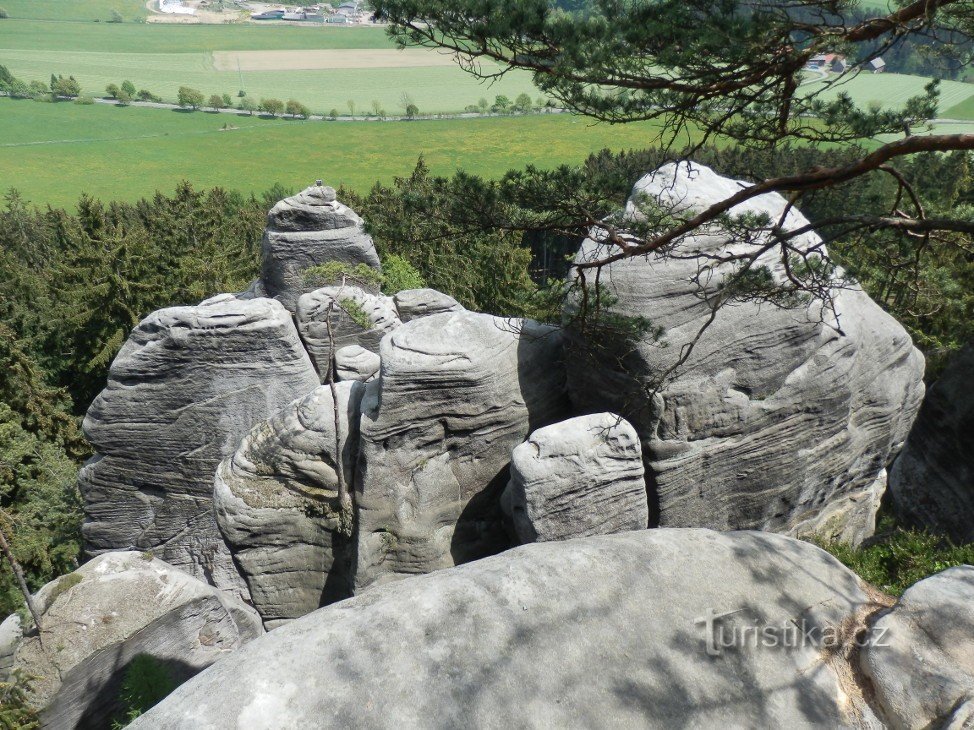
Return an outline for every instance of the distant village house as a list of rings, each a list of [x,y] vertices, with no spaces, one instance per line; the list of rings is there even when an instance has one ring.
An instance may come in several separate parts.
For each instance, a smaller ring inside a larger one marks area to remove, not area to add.
[[[834,73],[843,73],[850,68],[850,64],[846,57],[835,53],[829,53],[827,54],[818,54],[809,59],[806,65],[806,69],[814,71],[824,71]],[[875,73],[883,73],[886,69],[886,63],[880,56],[869,61],[862,65],[863,70]]]
[[[880,56],[871,60],[865,65],[865,69],[874,73],[883,73],[886,69],[886,63]]]

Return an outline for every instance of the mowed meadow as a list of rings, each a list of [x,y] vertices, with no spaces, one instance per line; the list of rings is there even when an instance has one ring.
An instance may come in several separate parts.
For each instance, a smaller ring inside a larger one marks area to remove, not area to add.
[[[609,126],[565,114],[396,122],[338,122],[271,119],[238,115],[102,105],[78,106],[66,101],[58,104],[0,98],[0,190],[16,188],[31,202],[71,208],[83,192],[102,199],[135,200],[161,190],[170,192],[181,179],[200,187],[218,186],[243,192],[263,192],[277,183],[296,190],[319,178],[363,192],[377,182],[408,174],[422,155],[435,174],[449,174],[459,169],[487,176],[498,176],[510,169],[533,165],[549,168],[582,161],[591,153],[605,148],[616,150],[645,148],[653,143],[656,127],[647,123]]]
[[[141,20],[148,15],[145,0],[4,0],[3,7],[12,18],[20,19],[106,21],[111,20],[113,11],[119,13],[124,21]]]
[[[931,79],[918,76],[890,73],[877,74],[863,72],[844,77],[839,82],[829,83],[818,80],[811,80],[801,87],[810,92],[822,92],[823,98],[833,98],[840,93],[846,93],[860,105],[875,104],[885,108],[901,108],[909,98],[924,94],[924,88]],[[943,79],[940,83],[940,97],[939,112],[941,118],[974,120],[974,84]]]
[[[502,94],[512,99],[525,92],[535,99],[540,95],[528,73],[510,73],[490,84],[480,82],[434,51],[415,49],[399,52],[381,27],[260,26],[255,24],[188,25],[29,20],[14,18],[0,22],[0,63],[21,79],[46,81],[53,74],[73,75],[88,95],[103,95],[106,85],[131,80],[138,89],[146,89],[168,101],[175,101],[180,85],[202,90],[206,96],[228,93],[235,98],[241,89],[256,100],[264,98],[296,99],[318,113],[372,110],[376,103],[388,114],[402,113],[406,94],[422,113],[451,113]],[[342,61],[331,63],[322,53],[341,51]],[[267,51],[294,51],[285,56]]]

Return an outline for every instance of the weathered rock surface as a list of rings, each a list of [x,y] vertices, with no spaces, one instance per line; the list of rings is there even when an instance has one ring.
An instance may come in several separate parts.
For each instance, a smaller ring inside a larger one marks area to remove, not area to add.
[[[337,350],[335,354],[335,366],[337,379],[344,381],[354,381],[367,382],[373,379],[378,375],[381,364],[381,359],[379,355],[358,345],[349,345]]]
[[[872,631],[873,641],[866,643],[861,654],[862,669],[875,685],[877,699],[891,727],[916,729],[933,727],[966,728],[974,726],[974,566],[953,567],[917,583],[907,590],[892,610],[877,620]]]
[[[510,514],[515,534],[521,543],[552,540],[645,529],[648,522],[647,494],[639,439],[635,428],[615,414],[603,413],[574,418],[539,429],[514,449],[511,464],[511,479],[503,496],[504,510]]]
[[[310,267],[332,262],[345,265],[350,271],[362,264],[379,270],[380,264],[372,239],[364,232],[362,219],[352,210],[336,200],[333,188],[314,185],[291,197],[280,201],[269,212],[262,247],[261,280],[267,295],[281,301],[289,311],[294,312],[299,295],[322,285],[308,285],[303,272]]]
[[[20,616],[15,613],[7,617],[0,625],[0,677],[6,676],[13,665],[16,651],[22,639],[22,628]]]
[[[434,289],[425,288],[419,289],[404,290],[395,294],[393,298],[400,318],[404,323],[420,317],[449,312],[462,311],[463,307],[452,297]]]
[[[890,489],[896,511],[909,521],[935,532],[946,534],[958,543],[974,542],[974,454],[971,449],[974,429],[974,345],[968,345],[953,358],[941,376],[929,390],[905,445],[890,471]]]
[[[357,286],[346,285],[325,287],[303,295],[298,300],[296,316],[299,331],[309,353],[324,382],[334,354],[331,345],[333,340],[335,351],[351,345],[356,345],[377,354],[382,337],[402,325],[391,298],[369,292]],[[331,333],[329,338],[329,316]]]
[[[368,384],[362,406],[360,458],[356,484],[359,530],[356,586],[360,589],[374,582],[408,574],[428,572],[498,552],[508,544],[498,500],[507,480],[511,452],[530,432],[567,415],[560,331],[533,322],[500,318],[464,311],[423,317],[404,324],[381,341],[381,378]]]
[[[650,318],[651,329],[633,341],[609,336],[603,355],[593,362],[591,342],[576,329],[568,367],[570,392],[578,412],[619,412],[632,422],[643,440],[653,522],[665,526],[705,526],[719,529],[752,528],[802,535],[817,533],[855,543],[872,533],[887,464],[905,439],[922,397],[923,360],[904,329],[855,286],[834,292],[836,315],[816,303],[806,311],[745,302],[723,308],[690,351],[688,359],[651,400],[649,395],[661,376],[675,366],[710,318],[712,301],[728,270],[721,265],[699,278],[699,267],[716,253],[741,253],[746,246],[713,228],[682,242],[683,257],[637,257],[604,266],[600,282],[615,301],[608,309],[617,316]],[[735,193],[747,184],[720,177],[704,166],[668,165],[637,182],[625,215],[640,219],[639,204],[647,198],[677,212],[697,212]],[[777,221],[785,211],[785,199],[770,193],[740,205],[731,212],[765,214]],[[608,244],[589,238],[578,252],[577,262],[594,261],[608,250]],[[792,208],[783,224],[787,230],[805,226],[808,221]],[[791,243],[808,251],[822,242],[810,232]],[[782,276],[780,263],[770,254],[762,259],[777,277]],[[665,348],[655,339],[653,328],[661,328]]]
[[[215,523],[212,510],[213,475],[221,459],[232,454],[249,429],[295,399],[315,389],[319,380],[298,336],[290,315],[279,303],[268,299],[239,300],[224,294],[195,307],[165,308],[147,317],[134,330],[111,366],[107,387],[93,402],[84,421],[84,432],[98,453],[81,471],[78,482],[85,500],[86,521],[83,528],[87,552],[94,553],[135,548],[152,551],[163,560],[219,587],[245,589]]]
[[[339,434],[336,442],[334,402],[330,386],[323,385],[257,426],[247,435],[235,453],[220,464],[215,476],[214,505],[218,525],[248,585],[253,603],[268,628],[308,613],[327,603],[351,595],[352,542],[343,528],[338,492],[338,453],[340,449],[345,482],[351,490],[358,444],[358,410],[364,386],[356,381],[335,384],[338,401]]]
[[[107,728],[123,709],[116,700],[127,665],[138,655],[149,654],[163,664],[177,683],[185,680],[262,633],[259,617],[249,606],[145,553],[122,552],[101,555],[74,572],[48,584],[35,596],[41,613],[43,647],[35,634],[23,638],[15,651],[13,667],[32,677],[30,703],[42,710],[44,728]]]
[[[187,683],[131,726],[135,730],[312,727],[729,727],[874,727],[879,724],[861,698],[841,653],[829,654],[812,642],[789,649],[742,645],[709,655],[707,618],[724,613],[713,625],[729,628],[758,625],[794,632],[794,621],[813,631],[858,624],[871,605],[856,576],[819,548],[779,535],[662,529],[528,545],[468,565],[375,588],[364,595],[318,611],[269,634]]]

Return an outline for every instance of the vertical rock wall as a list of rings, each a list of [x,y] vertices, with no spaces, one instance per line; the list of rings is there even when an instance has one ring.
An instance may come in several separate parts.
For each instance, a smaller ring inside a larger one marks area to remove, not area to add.
[[[267,299],[239,300],[224,294],[195,307],[175,307],[154,312],[137,326],[111,366],[108,385],[92,404],[84,421],[84,431],[97,453],[78,476],[85,503],[86,520],[83,528],[86,549],[90,554],[127,549],[149,550],[165,561],[219,587],[246,590],[217,528],[212,509],[213,475],[221,459],[233,453],[240,441],[256,423],[318,386],[318,378],[289,315],[281,304]]]

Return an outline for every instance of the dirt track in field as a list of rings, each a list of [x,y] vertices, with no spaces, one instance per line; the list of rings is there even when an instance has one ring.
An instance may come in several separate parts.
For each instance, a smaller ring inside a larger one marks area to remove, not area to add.
[[[422,67],[449,66],[454,64],[452,56],[422,49],[320,49],[316,50],[240,51],[213,51],[214,69],[222,71],[235,71],[239,68],[243,71],[277,71]]]

